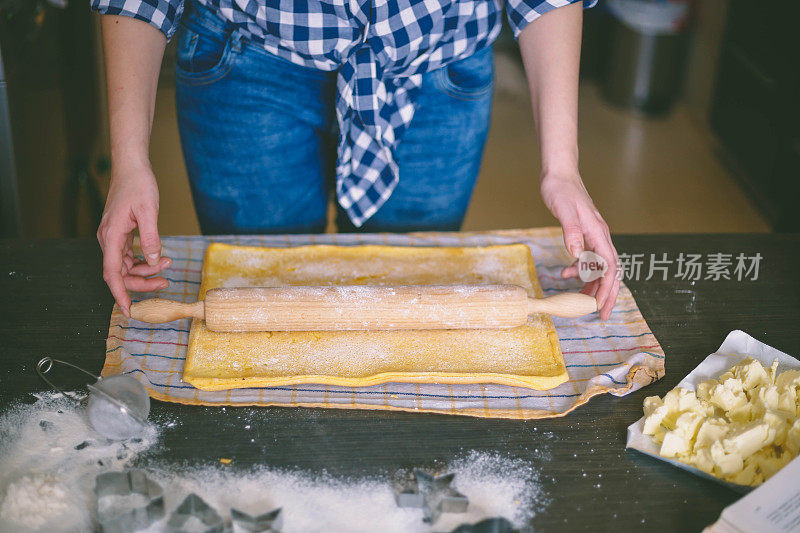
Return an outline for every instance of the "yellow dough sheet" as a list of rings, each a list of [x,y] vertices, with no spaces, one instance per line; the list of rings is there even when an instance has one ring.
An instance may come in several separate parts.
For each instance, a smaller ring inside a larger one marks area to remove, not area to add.
[[[543,390],[554,388],[568,379],[556,331],[548,314],[530,316],[526,325],[508,330],[442,330],[224,333],[208,331],[203,320],[192,320],[183,380],[204,391],[306,384],[317,384],[359,387],[391,382],[459,384],[492,383]],[[515,284],[525,288],[530,296],[543,297],[529,248],[522,244],[475,247],[414,247],[371,245],[347,246],[320,245],[285,248],[243,247],[212,242],[205,253],[199,299],[210,289],[227,287],[312,285],[479,284]]]

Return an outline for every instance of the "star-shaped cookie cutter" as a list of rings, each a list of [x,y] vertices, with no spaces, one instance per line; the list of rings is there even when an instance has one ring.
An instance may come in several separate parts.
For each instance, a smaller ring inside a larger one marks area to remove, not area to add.
[[[183,531],[183,529],[192,518],[199,520],[205,527],[202,533],[223,533],[225,526],[222,517],[198,495],[194,493],[190,493],[176,509],[172,513],[166,525],[166,530],[171,533],[178,533]]]
[[[94,492],[97,505],[99,528],[103,533],[129,532],[146,528],[164,516],[164,506],[163,489],[159,484],[149,479],[142,470],[133,469],[120,472],[105,472],[97,475]],[[118,509],[110,508],[104,508],[99,505],[101,499],[111,496],[129,496],[135,494],[143,495],[148,503],[120,513]]]
[[[252,515],[239,510],[235,508],[231,508],[231,514],[232,524],[234,532],[242,531],[248,533],[271,533],[280,531],[282,526],[283,518],[280,508],[258,515]]]
[[[414,469],[415,485],[403,488],[395,493],[397,505],[402,508],[410,507],[423,509],[423,521],[434,524],[442,513],[465,513],[468,506],[468,498],[450,486],[455,476],[453,473],[437,476],[418,469]]]

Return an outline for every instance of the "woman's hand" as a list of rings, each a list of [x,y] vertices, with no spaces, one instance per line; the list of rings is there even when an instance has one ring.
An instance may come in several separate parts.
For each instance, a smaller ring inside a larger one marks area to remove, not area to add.
[[[519,44],[529,84],[534,118],[539,136],[543,170],[540,188],[544,203],[562,225],[565,244],[570,254],[577,259],[582,251],[589,250],[603,257],[608,267],[602,278],[588,283],[581,292],[596,296],[601,319],[609,319],[619,288],[617,276],[617,253],[612,243],[608,227],[594,205],[583,184],[578,171],[578,81],[582,23],[582,4],[574,3],[548,12],[527,25],[519,34]],[[577,264],[563,269],[562,276],[566,278],[578,276]]]
[[[120,15],[103,15],[101,19],[108,99],[112,178],[105,208],[97,236],[103,251],[103,277],[125,316],[129,316],[130,299],[126,290],[145,292],[166,288],[169,283],[162,277],[152,277],[171,264],[170,258],[161,258],[161,246],[157,226],[159,199],[157,184],[149,162],[148,153],[159,71],[166,42],[164,34],[146,22]],[[138,227],[145,261],[136,260],[132,251],[133,231]]]
[[[545,174],[541,181],[541,194],[546,205],[562,226],[565,246],[570,254],[576,259],[585,249],[596,253],[604,259],[608,267],[602,278],[587,283],[581,292],[591,295],[596,297],[601,318],[607,321],[614,306],[619,289],[618,268],[618,256],[610,235],[608,226],[594,205],[578,173],[561,175],[553,174]],[[574,263],[562,270],[562,278],[578,277],[578,266]]]
[[[126,289],[139,292],[149,292],[165,288],[170,284],[165,278],[155,275],[171,264],[171,259],[161,256],[161,245],[157,227],[159,196],[156,180],[148,164],[114,173],[97,237],[103,252],[103,277],[125,316],[129,316],[130,298]],[[133,232],[138,226],[141,246],[146,261],[135,259],[132,248]]]

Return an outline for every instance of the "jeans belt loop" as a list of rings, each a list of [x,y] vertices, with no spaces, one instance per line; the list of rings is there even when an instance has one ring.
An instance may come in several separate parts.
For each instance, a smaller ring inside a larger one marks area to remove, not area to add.
[[[242,35],[239,29],[235,28],[232,32],[230,37],[231,41],[231,46],[232,50],[238,54],[242,52]]]

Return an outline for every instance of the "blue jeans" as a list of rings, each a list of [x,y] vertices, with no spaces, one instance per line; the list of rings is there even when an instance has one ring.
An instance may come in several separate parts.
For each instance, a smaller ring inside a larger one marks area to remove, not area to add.
[[[301,67],[267,52],[244,39],[229,24],[204,7],[189,3],[177,34],[176,98],[182,146],[200,226],[204,234],[259,233],[316,233],[324,231],[329,199],[334,186],[337,126],[334,104],[337,73]],[[493,84],[493,50],[488,49],[425,75],[414,118],[395,151],[401,180],[388,201],[358,230],[371,231],[459,230],[478,174],[489,125]],[[340,207],[336,218],[341,232],[356,230]]]

